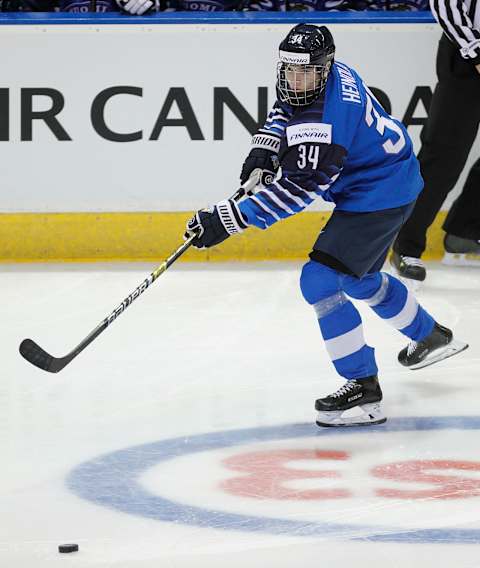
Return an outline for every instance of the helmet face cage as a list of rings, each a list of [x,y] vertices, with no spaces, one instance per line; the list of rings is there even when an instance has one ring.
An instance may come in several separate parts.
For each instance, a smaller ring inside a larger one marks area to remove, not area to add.
[[[321,64],[292,64],[283,62],[279,62],[277,66],[277,87],[282,101],[292,106],[301,106],[308,105],[314,102],[325,88],[331,65],[331,61]]]

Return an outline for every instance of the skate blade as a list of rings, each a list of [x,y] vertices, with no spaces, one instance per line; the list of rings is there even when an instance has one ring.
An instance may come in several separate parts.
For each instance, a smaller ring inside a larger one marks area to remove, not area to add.
[[[415,365],[408,367],[411,370],[417,370],[431,365],[440,361],[451,357],[467,349],[469,346],[468,344],[457,340],[455,340],[450,343],[442,348],[435,351],[430,358],[428,357],[421,362]]]
[[[480,255],[472,253],[450,253],[446,252],[442,260],[442,264],[449,266],[467,266],[476,267],[480,268]]]
[[[316,419],[316,425],[320,427],[362,427],[367,426],[378,425],[386,422],[388,418],[384,417],[375,421],[355,422],[334,423],[322,422]]]
[[[344,411],[319,412],[316,424],[321,427],[344,427],[367,426],[385,423],[387,419],[382,412],[380,403],[371,403],[360,406],[362,414],[355,416],[343,416]]]

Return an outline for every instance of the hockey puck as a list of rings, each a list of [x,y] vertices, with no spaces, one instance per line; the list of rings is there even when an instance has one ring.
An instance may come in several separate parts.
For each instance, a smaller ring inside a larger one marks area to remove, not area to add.
[[[79,550],[79,548],[78,544],[63,544],[59,545],[58,550],[61,553],[68,553],[75,552]]]

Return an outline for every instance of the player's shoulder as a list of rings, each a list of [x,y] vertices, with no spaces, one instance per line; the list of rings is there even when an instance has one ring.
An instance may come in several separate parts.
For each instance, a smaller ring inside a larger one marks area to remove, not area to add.
[[[344,110],[347,108],[356,109],[354,108],[362,109],[365,105],[366,98],[364,85],[362,80],[358,73],[351,67],[344,63],[339,61],[335,61],[332,67],[331,74],[331,80],[327,86],[327,102],[341,106]]]
[[[366,92],[362,80],[356,71],[344,63],[336,61],[333,66],[325,89],[314,103],[306,107],[294,109],[286,129],[286,141],[288,146],[293,146],[304,143],[341,144],[348,148],[348,142],[364,112],[366,100]]]

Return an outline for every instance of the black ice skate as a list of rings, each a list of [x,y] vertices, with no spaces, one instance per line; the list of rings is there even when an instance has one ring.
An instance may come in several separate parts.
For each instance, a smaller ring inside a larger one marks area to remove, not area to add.
[[[457,266],[480,266],[480,240],[468,239],[449,234],[446,234],[444,241],[445,254],[442,260],[442,264]]]
[[[347,381],[340,389],[324,398],[317,399],[315,403],[315,408],[318,412],[316,423],[319,426],[331,427],[342,426],[372,425],[382,423],[386,421],[386,417],[383,416],[380,403],[383,397],[381,389],[376,376],[372,376],[366,378]],[[342,416],[345,411],[357,407],[363,412],[360,415]]]
[[[452,331],[436,323],[430,335],[421,341],[417,342],[413,341],[399,353],[398,359],[401,364],[413,370],[422,368],[452,356],[468,348],[468,344],[454,339]]]
[[[396,275],[410,288],[415,290],[419,288],[421,283],[426,279],[426,269],[424,264],[420,258],[412,257],[399,254],[393,251],[390,259],[390,263]]]

